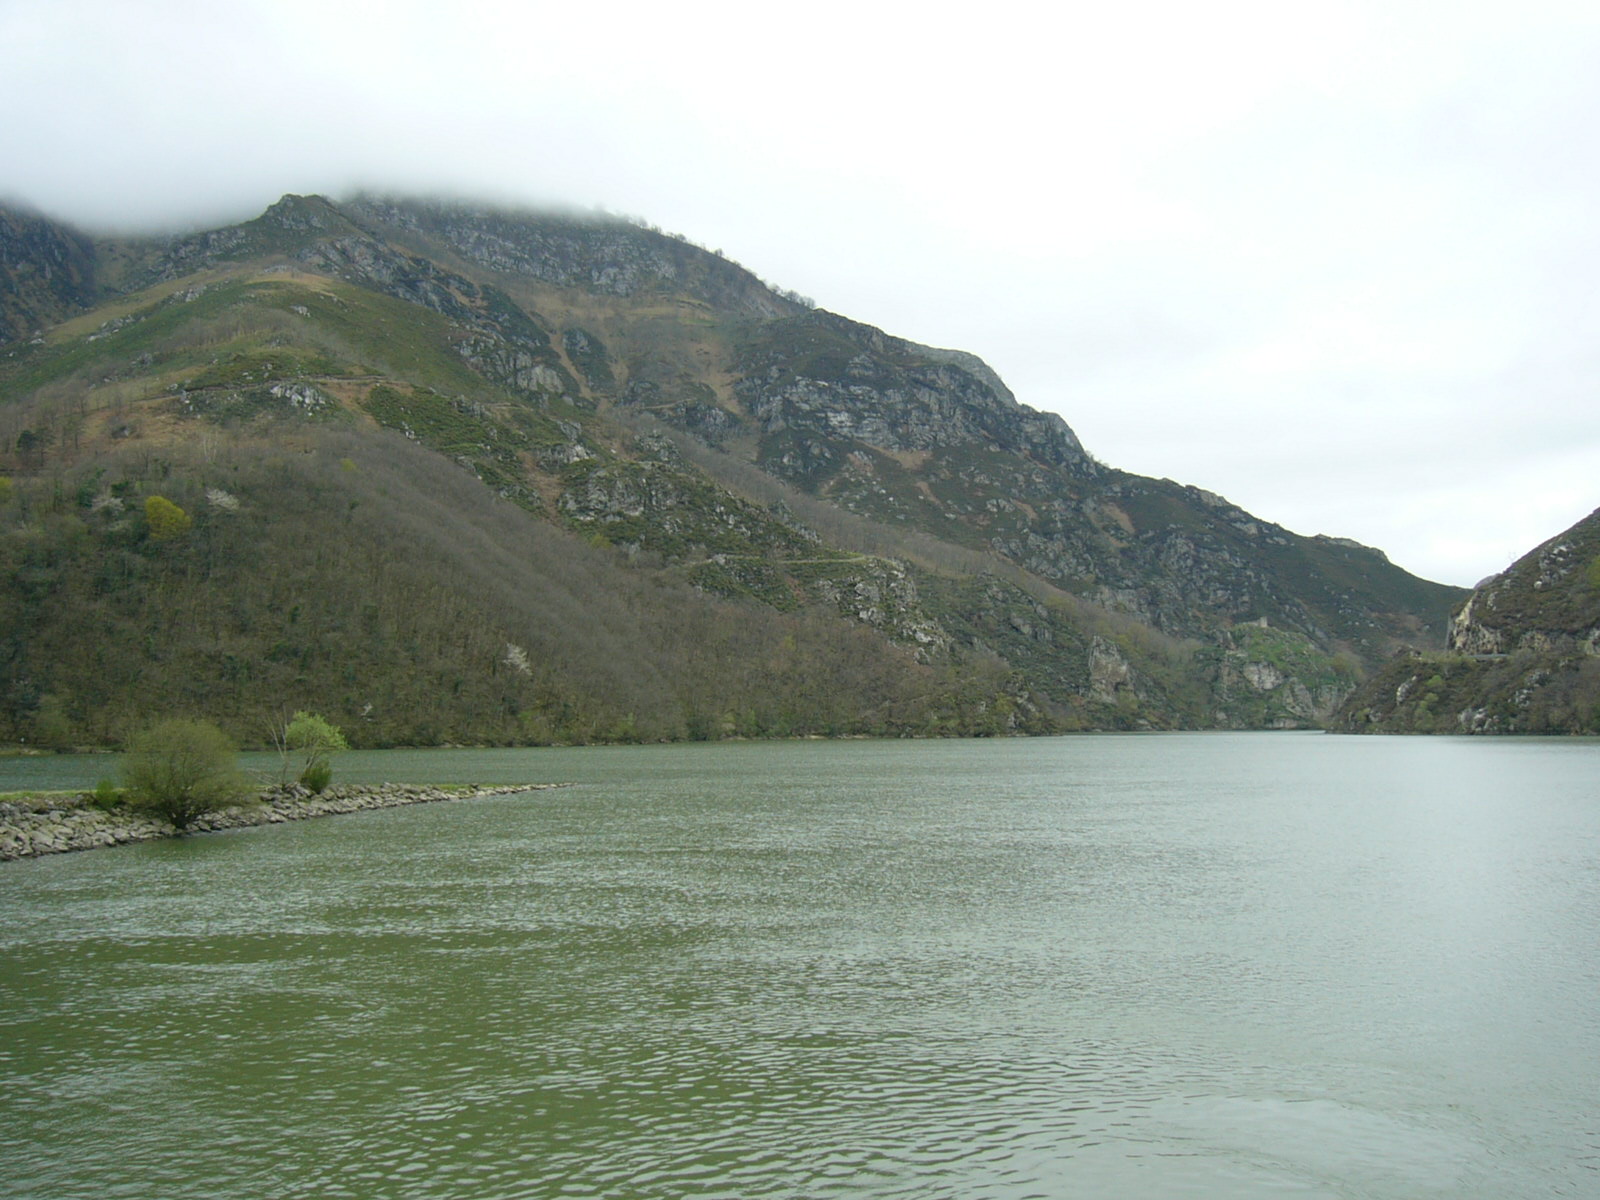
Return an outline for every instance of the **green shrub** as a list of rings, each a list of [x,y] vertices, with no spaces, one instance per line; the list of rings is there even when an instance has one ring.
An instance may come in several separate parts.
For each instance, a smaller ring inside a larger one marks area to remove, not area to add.
[[[236,749],[225,733],[208,722],[173,718],[146,729],[131,740],[122,768],[130,802],[136,807],[171,824],[181,833],[206,813],[241,803],[249,786],[235,766]]]
[[[332,767],[330,762],[323,760],[306,767],[299,777],[299,783],[314,794],[318,794],[325,790],[331,781],[332,775]]]
[[[122,793],[116,786],[114,780],[103,777],[89,795],[89,802],[96,808],[102,811],[109,812],[121,806],[123,797]]]
[[[151,495],[146,499],[145,506],[146,523],[152,538],[158,541],[179,537],[192,527],[192,518],[180,507],[165,497],[158,495]]]

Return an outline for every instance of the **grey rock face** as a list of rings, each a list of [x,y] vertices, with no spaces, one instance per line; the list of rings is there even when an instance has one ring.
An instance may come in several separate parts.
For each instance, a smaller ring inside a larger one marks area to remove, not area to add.
[[[602,295],[629,297],[657,289],[685,293],[712,305],[766,320],[798,311],[799,306],[775,294],[744,268],[682,241],[614,218],[522,214],[446,205],[366,199],[346,206],[346,211],[363,223],[388,226],[441,237],[462,257],[502,274],[526,276],[560,287],[574,287]]]
[[[1022,407],[989,369],[970,355],[931,351],[829,313],[813,311],[784,323],[746,351],[735,392],[764,435],[791,431],[832,440],[847,439],[889,452],[912,452],[967,445],[994,447],[1088,476],[1098,471],[1062,418]]]
[[[0,207],[0,346],[31,338],[36,332],[67,317],[93,301],[95,290],[92,240],[63,225],[29,213]]]

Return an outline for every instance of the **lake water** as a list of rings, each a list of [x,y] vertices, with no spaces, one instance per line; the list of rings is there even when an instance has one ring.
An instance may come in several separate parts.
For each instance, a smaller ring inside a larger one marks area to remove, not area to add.
[[[15,1197],[244,1198],[892,1198],[1594,1197],[1600,1194],[1600,744],[1592,740],[1363,739],[1293,734],[1199,734],[963,742],[772,743],[611,749],[352,753],[338,763],[344,780],[571,781],[575,787],[0,864],[0,1191]],[[113,765],[102,758],[0,762],[0,788],[90,785]]]

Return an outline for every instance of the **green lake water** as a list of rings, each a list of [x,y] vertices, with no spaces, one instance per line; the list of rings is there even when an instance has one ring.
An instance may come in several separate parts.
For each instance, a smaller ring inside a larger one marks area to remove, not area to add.
[[[1600,744],[1592,740],[1367,739],[1291,734],[1201,734],[995,741],[782,743],[598,749],[352,753],[337,762],[346,781],[571,782],[561,790],[414,807],[0,865],[0,1194],[32,1198],[756,1198],[1394,1197],[1600,1196]],[[89,786],[115,766],[103,758],[0,761],[0,788]]]

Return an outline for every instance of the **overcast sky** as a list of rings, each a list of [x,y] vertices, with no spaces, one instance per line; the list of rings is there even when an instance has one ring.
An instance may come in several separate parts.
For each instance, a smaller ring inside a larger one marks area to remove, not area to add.
[[[1028,405],[1060,412],[1102,462],[1207,488],[1296,531],[1357,537],[1423,576],[1469,586],[1600,505],[1600,5],[1585,3],[1066,2],[977,4],[515,3],[492,0],[0,0],[0,193],[89,227],[193,228],[251,217],[284,192],[445,191],[504,202],[605,206],[719,248],[769,281],[905,338],[981,354]]]

